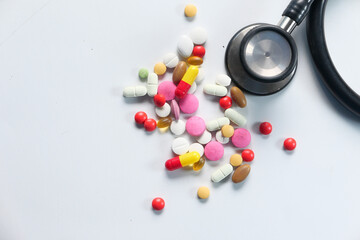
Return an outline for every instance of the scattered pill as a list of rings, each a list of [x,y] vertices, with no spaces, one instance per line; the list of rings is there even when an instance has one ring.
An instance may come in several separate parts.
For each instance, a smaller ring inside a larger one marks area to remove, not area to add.
[[[202,82],[205,77],[205,72],[203,68],[199,68],[199,71],[197,76],[195,80],[196,83],[199,84]]]
[[[254,152],[250,149],[246,149],[244,150],[243,150],[241,154],[243,161],[248,162],[249,162],[253,161],[255,156],[254,157]]]
[[[144,123],[147,118],[147,114],[145,112],[141,111],[140,111],[136,113],[134,117],[136,123],[139,124],[144,124]]]
[[[194,46],[194,45],[191,39],[187,36],[184,35],[180,37],[177,47],[177,50],[181,57],[188,58],[192,53]]]
[[[224,153],[224,148],[222,144],[218,142],[214,141],[211,141],[205,146],[204,151],[205,155],[207,159],[211,161],[215,161],[219,160],[223,157]]]
[[[155,108],[155,112],[157,115],[157,116],[161,117],[165,117],[169,116],[171,112],[171,108],[169,104],[167,103],[166,103],[161,107],[157,107]]]
[[[224,74],[219,74],[217,75],[215,80],[216,84],[226,87],[230,85],[231,83],[231,79],[228,75]]]
[[[188,17],[194,17],[196,15],[197,11],[197,10],[196,6],[192,4],[187,4],[189,5],[186,5],[184,12],[185,16]]]
[[[166,101],[170,101],[174,99],[175,97],[175,92],[176,86],[173,82],[169,81],[162,81],[159,85],[157,90],[158,94],[163,94],[161,95],[165,96]]]
[[[153,209],[158,211],[162,210],[165,206],[165,202],[162,198],[158,197],[156,198],[154,198],[152,202],[152,205]]]
[[[203,186],[199,188],[197,192],[198,197],[201,199],[207,199],[210,195],[210,191],[208,187]]]
[[[170,127],[170,126],[172,122],[172,118],[170,117],[163,117],[165,118],[160,118],[158,122],[157,123],[157,127],[161,129],[162,128],[166,128]]]
[[[251,140],[251,135],[249,131],[243,128],[239,128],[234,131],[234,134],[231,139],[234,146],[238,147],[239,148],[244,148],[248,146],[250,144]]]
[[[191,114],[196,112],[199,106],[199,102],[196,96],[192,94],[187,94],[185,97],[179,100],[179,106],[181,111],[186,114]]]
[[[250,165],[246,164],[242,164],[244,165],[239,166],[234,172],[232,176],[232,181],[235,183],[239,183],[245,180],[249,174],[251,169]]]
[[[197,84],[198,83],[194,82],[193,83],[188,91],[188,94],[192,94],[195,93],[195,92],[197,88]]]
[[[291,151],[295,149],[296,147],[296,143],[295,139],[291,138],[287,138],[286,140],[285,138],[284,144],[284,148],[289,151]]]
[[[269,135],[272,131],[272,125],[268,122],[264,122],[260,124],[259,129],[260,133],[264,135]]]
[[[191,152],[173,158],[166,161],[165,166],[167,170],[171,171],[187,166],[199,161],[200,157],[199,153],[195,152]]]
[[[195,162],[193,165],[193,169],[194,171],[198,171],[202,169],[205,164],[205,157],[201,157],[199,161]]]
[[[205,130],[203,134],[195,139],[201,144],[205,144],[204,145],[210,142],[212,138],[212,136],[210,132],[206,130]]]
[[[123,96],[126,97],[138,97],[145,96],[147,94],[147,90],[145,86],[130,86],[132,87],[128,87],[124,88],[123,92]]]
[[[192,116],[194,117],[189,118],[186,123],[186,131],[190,134],[188,135],[195,136],[201,136],[204,132],[206,129],[205,121],[200,117],[196,116]]]
[[[203,46],[199,45],[198,45],[194,47],[193,50],[192,54],[193,56],[197,56],[201,58],[203,58],[206,52],[205,48]]]
[[[157,107],[161,107],[164,106],[164,105],[166,102],[165,96],[161,94],[156,94],[154,97],[154,103]]]
[[[170,126],[170,130],[173,134],[177,136],[182,135],[185,131],[186,127],[185,126],[185,122],[182,120],[180,119],[176,121],[172,121],[172,122]]]
[[[141,68],[138,73],[139,78],[142,79],[147,79],[149,72],[146,68]]]
[[[189,149],[189,141],[186,139],[182,137],[177,137],[179,138],[174,139],[172,143],[172,150],[175,154],[180,155],[185,154]]]
[[[201,65],[203,63],[203,59],[200,57],[196,56],[192,56],[187,59],[187,63],[190,65]]]
[[[157,122],[153,119],[149,118],[145,120],[144,125],[145,130],[150,132],[155,130],[157,125]]]
[[[153,97],[157,94],[158,86],[158,75],[155,73],[151,73],[148,75],[147,82],[147,87],[146,85],[148,96]]]
[[[226,96],[224,97],[222,97],[219,101],[219,105],[220,103],[221,108],[225,109],[225,110],[231,107],[232,105],[232,101],[230,97]]]
[[[200,27],[195,27],[197,28],[192,29],[189,35],[195,45],[202,45],[206,42],[208,35],[207,37],[207,32],[204,28]]]
[[[175,92],[176,97],[181,98],[185,97],[188,91],[195,80],[199,70],[198,67],[194,66],[190,66],[187,70],[185,74],[182,79],[177,86]]]
[[[230,89],[231,98],[236,102],[236,104],[242,108],[246,107],[247,103],[247,101],[244,94],[238,87],[235,86]]]
[[[233,126],[229,125],[224,125],[221,129],[222,135],[227,138],[231,138],[232,137],[234,133],[234,129]]]
[[[165,55],[163,59],[163,62],[167,68],[172,68],[176,67],[179,61],[179,60],[178,56],[174,53],[169,53]]]
[[[237,167],[241,165],[243,161],[242,156],[239,154],[233,154],[230,158],[230,163],[233,167]]]
[[[180,61],[175,68],[173,72],[173,77],[172,75],[173,82],[177,85],[181,80],[185,73],[187,69],[187,65],[186,62],[182,61]]]
[[[208,131],[215,131],[221,129],[224,125],[228,125],[230,124],[230,120],[226,117],[222,117],[214,120],[212,120],[206,123],[206,127]]]
[[[161,75],[163,75],[166,71],[167,69],[165,64],[161,62],[159,62],[155,64],[154,69],[154,73],[155,73],[160,76]]]
[[[216,133],[215,137],[218,142],[222,144],[227,144],[229,142],[229,138],[223,136],[221,131],[220,131],[216,132]]]
[[[176,100],[172,99],[174,100],[171,100],[170,107],[171,105],[171,111],[173,114],[175,118],[175,120],[179,120],[180,114],[180,109],[178,104]]]
[[[204,93],[208,94],[209,95],[218,96],[222,97],[226,95],[227,93],[227,89],[226,87],[214,84],[206,84],[203,89]]]
[[[189,150],[187,151],[192,152],[194,151],[199,153],[201,157],[202,156],[204,155],[204,148],[201,144],[197,143],[194,143],[189,146]]]
[[[231,174],[233,172],[233,168],[231,164],[226,164],[222,166],[211,175],[211,180],[216,183],[221,181]]]
[[[235,110],[231,108],[230,108],[226,110],[225,111],[225,116],[231,121],[237,125],[240,126],[244,126],[246,123],[247,122],[245,117],[241,114]]]

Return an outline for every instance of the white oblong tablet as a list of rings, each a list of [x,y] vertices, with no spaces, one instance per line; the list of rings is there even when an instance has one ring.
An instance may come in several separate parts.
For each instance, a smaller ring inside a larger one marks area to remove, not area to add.
[[[215,136],[217,141],[222,144],[227,144],[229,142],[229,138],[223,136],[221,130],[219,131],[217,131]]]
[[[147,85],[146,85],[148,96],[152,97],[156,95],[157,94],[158,84],[158,75],[155,73],[149,73],[147,80]]]
[[[228,176],[233,172],[233,168],[231,164],[225,164],[217,170],[211,175],[211,180],[214,182],[219,182],[226,178]]]
[[[177,63],[178,65],[179,60],[178,56],[174,53],[170,53],[166,54],[163,58],[163,62],[166,66],[168,68],[172,68],[176,67]]]
[[[247,121],[245,117],[241,114],[235,110],[231,108],[228,108],[225,112],[225,116],[231,120],[234,123],[239,126],[241,126],[245,125]]]
[[[210,132],[206,130],[205,130],[203,134],[199,137],[196,138],[197,141],[201,144],[206,144],[210,142],[212,138],[212,136]]]
[[[205,72],[203,68],[199,68],[199,71],[197,76],[195,80],[196,83],[199,84],[202,82],[205,76]]]
[[[128,86],[130,87],[125,87],[123,91],[123,96],[126,97],[138,97],[145,96],[147,92],[147,88],[144,86]]]
[[[228,75],[224,74],[221,74],[217,75],[215,80],[216,84],[226,87],[230,85],[231,83],[231,79]]]
[[[204,152],[204,148],[201,144],[197,143],[194,143],[190,145],[189,148],[189,152],[194,152],[192,151],[198,152],[200,156],[203,156]]]
[[[175,154],[180,155],[185,154],[189,149],[189,141],[182,137],[177,137],[179,138],[174,139],[172,143],[172,150]]]
[[[177,136],[181,135],[185,132],[186,128],[186,123],[182,120],[180,119],[176,121],[172,121],[171,125],[170,126],[170,130],[173,134]]]
[[[181,36],[177,46],[177,50],[180,55],[185,58],[189,57],[192,53],[194,46],[194,45],[191,39],[187,36],[183,35],[184,36]]]
[[[208,37],[207,32],[204,28],[200,27],[193,28],[189,35],[192,40],[194,44],[198,45],[202,45],[206,42]]]
[[[195,93],[196,89],[197,89],[197,85],[196,82],[193,82],[193,83],[188,91],[188,94],[192,94]]]
[[[166,103],[161,107],[156,107],[155,109],[155,113],[160,117],[165,117],[169,116],[171,112],[171,108],[169,104],[167,103]]]
[[[221,129],[224,125],[228,125],[230,124],[230,120],[226,117],[222,117],[214,120],[212,120],[206,123],[206,127],[208,131],[213,131]]]
[[[214,84],[206,84],[203,89],[204,93],[215,96],[222,96],[220,97],[227,95],[227,89],[226,87]]]

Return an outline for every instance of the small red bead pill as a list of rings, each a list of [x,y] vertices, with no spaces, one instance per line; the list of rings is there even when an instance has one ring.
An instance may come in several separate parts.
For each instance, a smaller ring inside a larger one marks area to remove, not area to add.
[[[147,114],[145,112],[141,111],[140,111],[136,113],[134,118],[136,123],[139,124],[144,124],[144,123],[147,119]]]
[[[249,162],[253,161],[254,157],[254,152],[250,149],[247,149],[243,150],[243,151],[241,155],[243,159],[243,161],[248,162]]]
[[[150,132],[155,130],[157,125],[157,123],[154,119],[148,118],[150,119],[146,119],[144,123],[144,127],[146,131],[150,131]]]
[[[220,106],[224,109],[227,109],[231,107],[232,105],[232,99],[228,96],[224,96],[226,97],[222,97],[219,101]]]
[[[287,150],[291,151],[295,149],[296,147],[296,143],[295,139],[291,138],[287,138],[286,140],[285,138],[284,144],[284,148]]]
[[[164,105],[166,102],[165,96],[161,94],[156,94],[154,97],[154,103],[157,107],[161,107],[164,106]]]
[[[272,125],[268,122],[264,122],[260,124],[259,130],[261,134],[265,135],[269,135],[272,131]]]
[[[193,53],[192,51],[193,56],[197,56],[201,58],[203,58],[203,55],[204,57],[206,50],[205,52],[205,48],[203,46],[199,45],[200,46],[195,46],[193,49]]]
[[[153,199],[152,204],[153,209],[158,211],[162,210],[165,206],[165,202],[162,198],[158,197],[157,197]]]

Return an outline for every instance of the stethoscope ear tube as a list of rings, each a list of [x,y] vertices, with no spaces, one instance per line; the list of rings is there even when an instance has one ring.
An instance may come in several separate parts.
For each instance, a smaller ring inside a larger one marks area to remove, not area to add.
[[[310,9],[310,7],[314,0],[292,0],[284,11],[282,16],[286,16],[290,18],[296,22],[298,26],[299,25],[300,25],[307,15]]]
[[[310,10],[307,22],[307,37],[310,50],[312,57],[325,85],[336,99],[345,107],[360,118],[360,96],[347,85],[338,72],[332,61],[329,53],[327,47],[324,29],[324,19],[327,0],[316,0]]]

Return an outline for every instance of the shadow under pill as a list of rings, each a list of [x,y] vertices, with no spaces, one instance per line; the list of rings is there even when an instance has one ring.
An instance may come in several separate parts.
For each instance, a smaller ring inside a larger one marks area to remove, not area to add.
[[[261,122],[255,122],[252,126],[251,128],[254,134],[255,133],[258,135],[262,135],[259,130]]]
[[[153,213],[156,215],[161,215],[163,212],[163,210],[156,210],[152,208]]]
[[[203,199],[202,199],[198,197],[198,198],[201,203],[206,203],[207,202],[209,198]]]
[[[231,184],[233,185],[233,189],[236,190],[237,190],[241,189],[244,185],[246,180],[242,181],[244,182],[236,183]]]

